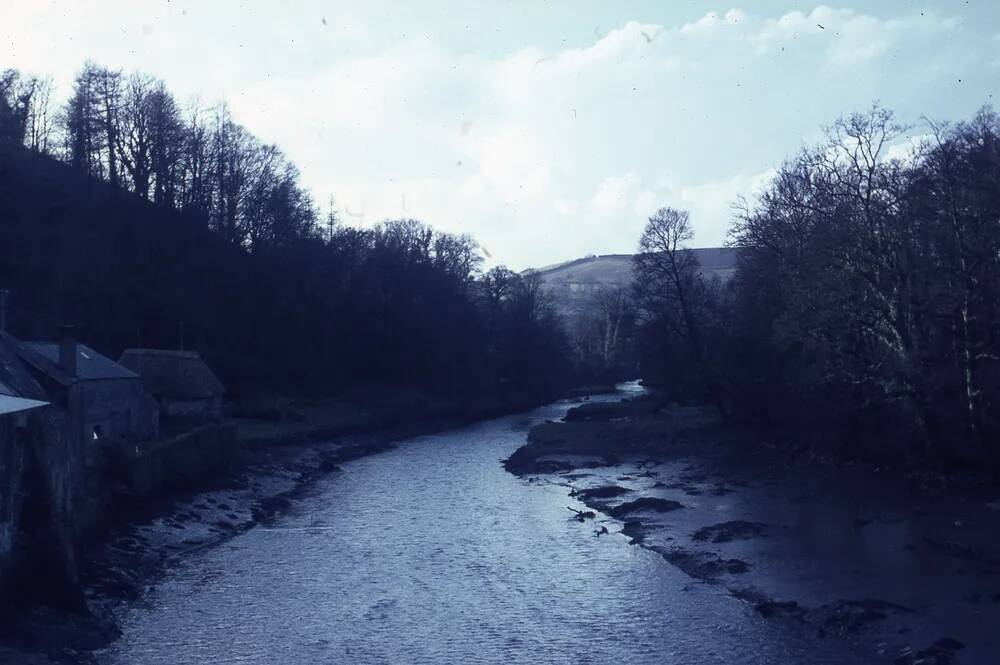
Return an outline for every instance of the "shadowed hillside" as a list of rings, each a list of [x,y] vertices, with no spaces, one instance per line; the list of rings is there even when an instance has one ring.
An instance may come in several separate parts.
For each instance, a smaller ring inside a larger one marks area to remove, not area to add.
[[[75,324],[83,341],[114,358],[127,347],[198,350],[235,393],[263,390],[337,390],[362,384],[416,388],[434,393],[462,392],[463,396],[521,395],[552,390],[563,369],[557,326],[549,324],[544,308],[524,305],[534,297],[524,280],[504,268],[481,274],[473,239],[440,233],[415,220],[394,220],[364,230],[333,224],[321,232],[312,218],[299,231],[266,243],[234,242],[204,215],[157,204],[50,157],[13,145],[0,145],[0,289],[9,290],[8,331],[27,340],[52,339],[62,324]]]
[[[610,254],[608,255],[590,256],[567,262],[544,267],[533,271],[539,274],[547,290],[552,296],[559,311],[565,315],[578,315],[592,304],[592,294],[603,288],[630,288],[633,276],[633,254]],[[702,248],[691,250],[698,262],[703,276],[710,278],[717,276],[725,281],[735,273],[737,249],[733,248]]]
[[[221,320],[251,321],[255,306],[252,298],[232,298],[235,293],[257,291],[257,307],[268,300],[266,288],[245,280],[252,276],[249,257],[208,230],[203,222],[176,211],[163,209],[99,180],[81,174],[56,160],[16,147],[0,147],[0,285],[12,293],[7,327],[27,339],[48,339],[64,323],[76,323],[87,342],[106,352],[137,344],[173,347],[180,344],[182,333],[187,344],[201,347],[213,355],[234,343],[253,353],[252,339],[236,330],[227,335],[217,325]]]

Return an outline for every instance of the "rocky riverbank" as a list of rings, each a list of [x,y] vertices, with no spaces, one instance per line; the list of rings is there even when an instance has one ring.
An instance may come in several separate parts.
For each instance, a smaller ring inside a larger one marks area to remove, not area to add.
[[[342,463],[393,448],[395,441],[529,408],[550,400],[540,398],[516,403],[495,401],[427,403],[423,401],[388,399],[363,405],[326,401],[291,402],[275,412],[242,414],[237,421],[241,441],[240,454],[227,468],[200,482],[162,494],[117,502],[122,512],[110,518],[107,532],[80,549],[80,577],[91,613],[86,616],[43,606],[29,607],[0,625],[0,663],[87,663],[91,652],[117,639],[120,616],[179,561],[199,550],[220,545],[236,535],[276,517],[319,478],[339,471]]]
[[[569,412],[563,422],[548,422],[532,429],[528,442],[504,463],[515,474],[564,485],[583,536],[622,537],[655,552],[698,582],[723,586],[739,602],[766,619],[785,622],[827,638],[849,640],[872,654],[873,661],[903,664],[994,663],[1000,644],[995,628],[1000,622],[1000,488],[982,479],[934,474],[915,468],[888,468],[818,459],[804,448],[772,445],[720,420],[712,408],[668,404],[652,395],[618,403],[589,404]]]

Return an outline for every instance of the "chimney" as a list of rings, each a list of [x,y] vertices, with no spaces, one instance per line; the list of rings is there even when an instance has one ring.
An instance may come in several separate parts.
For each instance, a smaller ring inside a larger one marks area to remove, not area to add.
[[[59,367],[72,377],[76,377],[77,373],[77,350],[76,331],[75,326],[69,325],[65,325],[61,327],[61,334],[58,347],[58,363]]]

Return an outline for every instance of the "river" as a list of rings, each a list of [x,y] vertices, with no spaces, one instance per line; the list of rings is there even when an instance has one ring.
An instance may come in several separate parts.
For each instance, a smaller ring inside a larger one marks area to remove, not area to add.
[[[102,664],[299,663],[838,663],[867,663],[840,641],[819,639],[780,622],[766,621],[718,587],[693,580],[650,551],[629,544],[622,535],[594,536],[594,525],[576,522],[565,506],[581,507],[558,485],[519,479],[505,472],[499,462],[522,444],[531,424],[560,417],[572,403],[564,402],[525,413],[406,441],[394,450],[352,462],[315,485],[289,513],[188,558],[123,615],[123,637],[97,658]]]

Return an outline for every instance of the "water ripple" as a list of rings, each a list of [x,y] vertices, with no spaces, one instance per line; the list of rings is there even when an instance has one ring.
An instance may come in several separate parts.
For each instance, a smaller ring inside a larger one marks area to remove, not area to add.
[[[393,451],[354,462],[322,483],[274,526],[250,530],[227,545],[194,554],[127,615],[123,638],[99,658],[106,665],[125,663],[569,663],[863,663],[834,641],[815,640],[779,624],[764,621],[715,586],[697,584],[650,552],[629,545],[622,536],[591,538],[591,527],[568,518],[566,488],[524,482],[505,473],[497,462],[524,442],[526,424],[561,416],[564,404],[443,434],[418,438]]]

